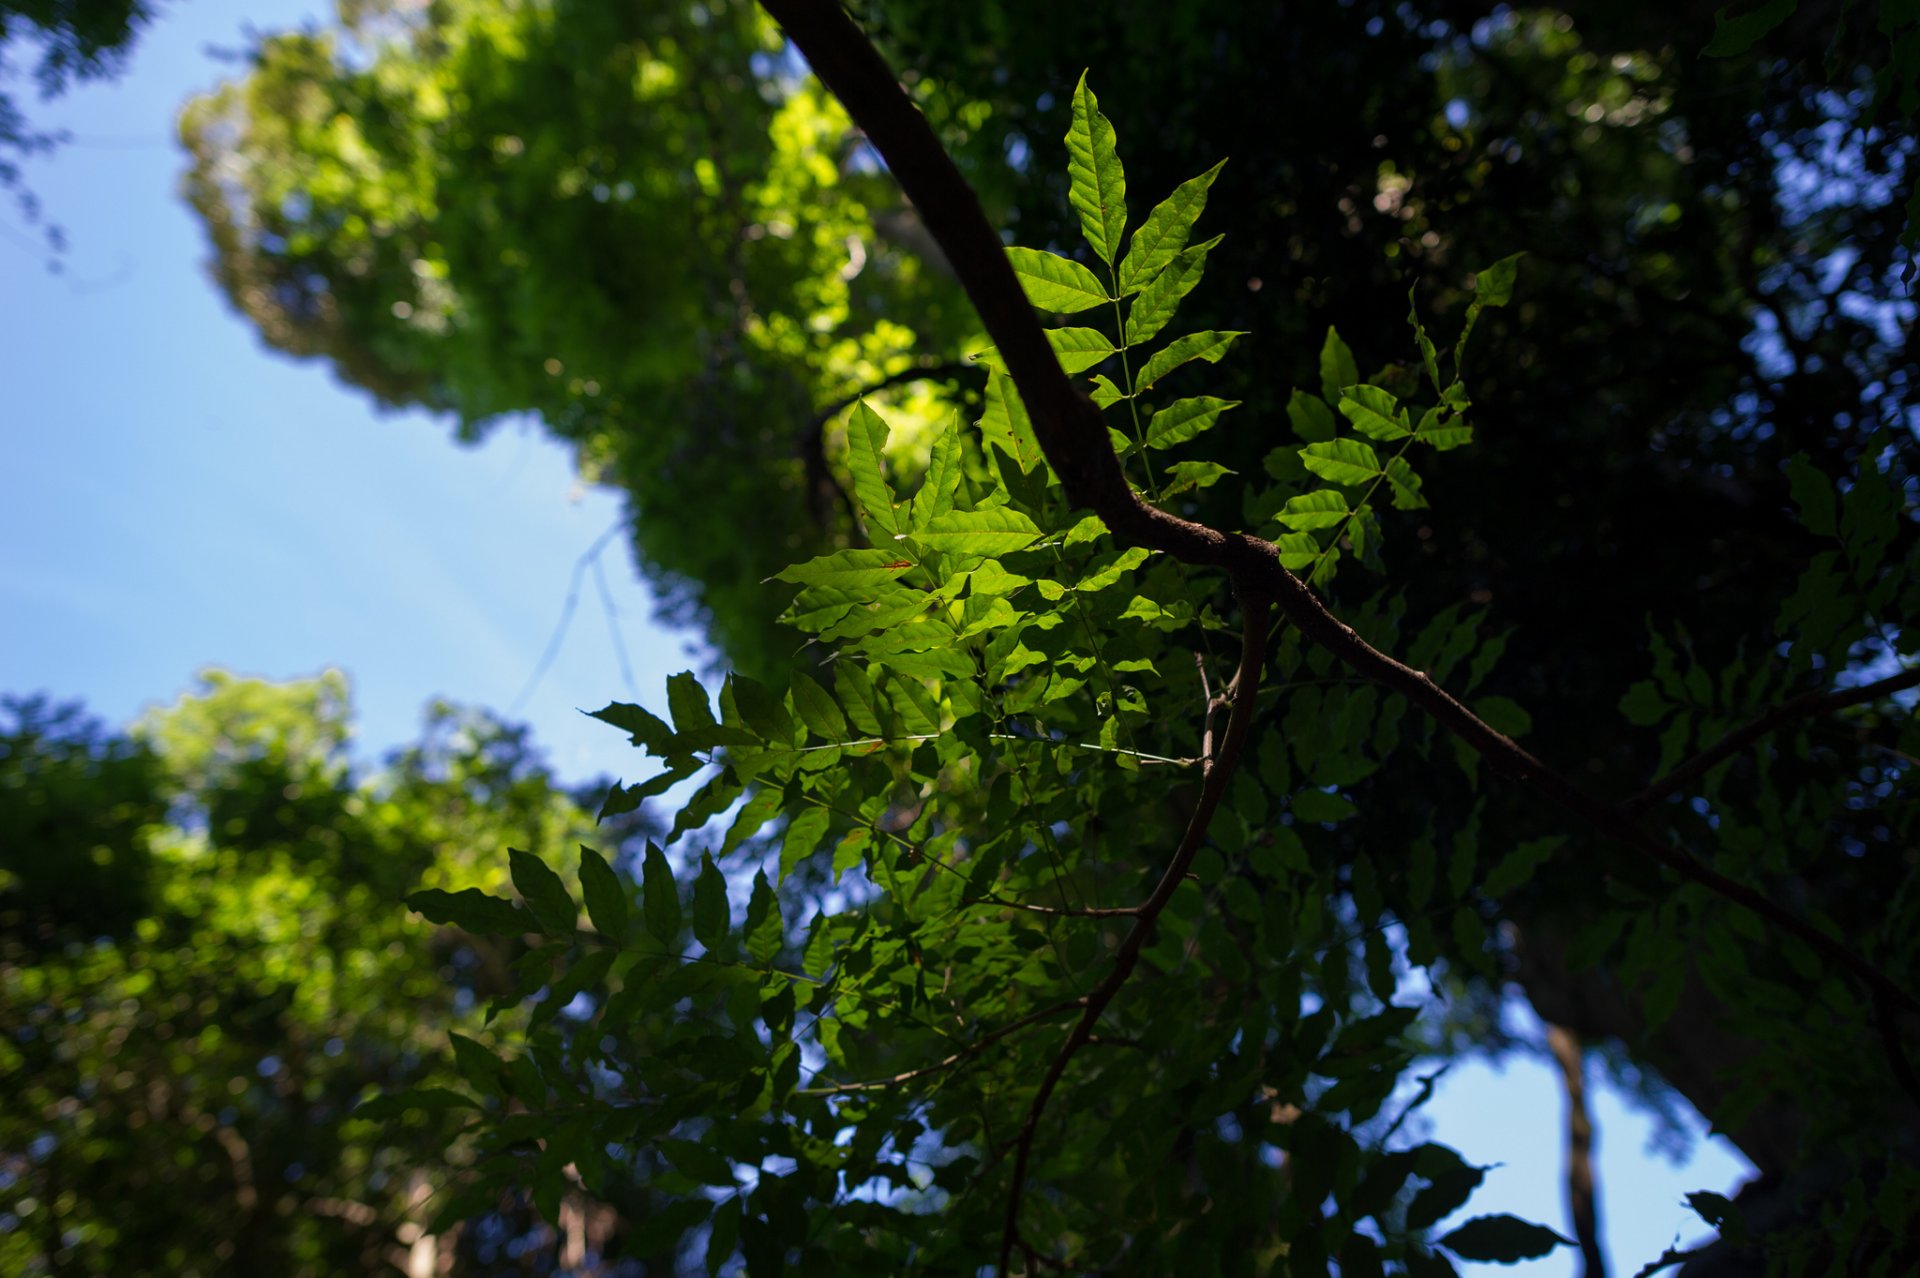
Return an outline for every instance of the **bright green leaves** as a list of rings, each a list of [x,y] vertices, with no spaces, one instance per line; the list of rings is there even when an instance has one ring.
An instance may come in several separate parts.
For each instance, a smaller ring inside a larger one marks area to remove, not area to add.
[[[1119,267],[1119,284],[1123,296],[1135,292],[1148,284],[1184,249],[1190,230],[1205,207],[1209,190],[1224,164],[1223,160],[1201,175],[1181,184],[1171,195],[1152,210],[1144,224],[1134,232],[1125,258]]]
[[[1357,365],[1350,349],[1334,328],[1330,326],[1324,339],[1319,361],[1322,396],[1327,403],[1338,403],[1342,390],[1359,382]]]
[[[1155,413],[1147,429],[1146,442],[1149,447],[1165,449],[1189,441],[1212,427],[1224,412],[1237,406],[1240,402],[1208,396],[1181,399]]]
[[[829,742],[844,740],[848,733],[846,720],[834,698],[812,678],[803,672],[796,672],[792,678],[791,691],[796,710],[809,731],[818,739]]]
[[[1341,391],[1338,406],[1340,413],[1348,419],[1359,432],[1377,441],[1390,441],[1407,437],[1412,431],[1407,415],[1390,392],[1374,385],[1350,386]]]
[[[1084,72],[1073,95],[1072,120],[1066,139],[1069,162],[1069,201],[1078,215],[1084,235],[1098,257],[1111,267],[1117,260],[1127,218],[1125,177],[1117,152],[1115,130],[1105,115],[1099,111],[1097,99],[1087,82]]]
[[[1301,450],[1301,460],[1308,470],[1331,482],[1348,486],[1364,485],[1382,472],[1382,466],[1374,450],[1364,443],[1351,439],[1335,439],[1326,442],[1311,444]]]
[[[1348,519],[1350,512],[1345,496],[1335,489],[1324,489],[1292,497],[1276,518],[1290,529],[1303,532],[1339,526]]]
[[[1111,301],[1105,288],[1091,270],[1079,263],[1052,253],[1011,246],[1007,251],[1011,265],[1030,302],[1038,308],[1059,313],[1076,313]]]
[[[1182,251],[1134,297],[1129,312],[1125,332],[1126,343],[1130,346],[1145,342],[1158,334],[1175,313],[1181,300],[1194,288],[1203,275],[1207,255],[1222,237],[1216,237],[1212,240]]]
[[[855,405],[848,427],[848,446],[855,498],[868,525],[871,540],[881,542],[898,532],[892,492],[886,476],[885,448],[889,432],[885,421],[862,400]]]
[[[946,553],[988,556],[1004,555],[1022,549],[1040,537],[1042,531],[1025,515],[1004,506],[967,512],[955,511],[934,517],[911,532],[910,539],[928,548]]]
[[[841,551],[786,568],[775,579],[805,586],[822,586],[852,589],[870,588],[878,584],[892,581],[914,566],[912,562],[886,550],[862,548]]]
[[[1227,352],[1235,340],[1245,333],[1238,331],[1204,331],[1179,338],[1152,356],[1136,378],[1136,393],[1150,388],[1164,376],[1183,365],[1196,360],[1216,364]]]
[[[1322,442],[1332,439],[1337,432],[1336,421],[1325,400],[1297,389],[1292,392],[1287,409],[1290,424],[1296,435],[1306,442]]]
[[[979,424],[983,440],[990,449],[997,449],[1015,464],[1022,473],[1030,473],[1045,463],[1030,420],[1011,377],[996,369],[990,373],[984,397],[984,409]]]

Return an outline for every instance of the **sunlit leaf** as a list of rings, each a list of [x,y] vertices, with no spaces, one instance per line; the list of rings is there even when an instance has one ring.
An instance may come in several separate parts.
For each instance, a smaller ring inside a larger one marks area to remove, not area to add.
[[[1100,109],[1084,72],[1073,95],[1071,124],[1066,139],[1069,162],[1069,200],[1078,215],[1085,237],[1101,260],[1111,265],[1117,258],[1127,219],[1125,175],[1117,153],[1114,127]]]

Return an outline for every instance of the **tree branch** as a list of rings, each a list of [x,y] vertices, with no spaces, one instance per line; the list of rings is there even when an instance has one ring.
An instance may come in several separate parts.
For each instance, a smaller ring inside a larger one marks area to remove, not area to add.
[[[1908,1011],[1920,1012],[1920,1000],[1856,953],[1764,896],[1642,830],[1629,813],[1588,793],[1482,720],[1429,677],[1374,648],[1332,614],[1307,586],[1283,568],[1271,542],[1189,521],[1145,504],[1126,480],[1098,408],[1068,381],[973,191],[888,66],[841,6],[828,0],[760,0],[878,151],[946,254],[1018,389],[1045,457],[1060,480],[1070,505],[1094,510],[1116,537],[1171,555],[1189,565],[1223,569],[1240,588],[1277,602],[1288,621],[1359,674],[1403,696],[1481,755],[1491,768],[1573,816],[1579,825],[1613,838],[1682,877],[1748,909]]]
[[[987,1033],[936,1062],[882,1079],[855,1083],[833,1084],[796,1090],[795,1095],[834,1095],[891,1088],[947,1069],[977,1054],[994,1043],[1032,1025],[1083,1005],[1085,998],[1076,998],[1061,1002],[1029,1014]]]
[[[1675,793],[1722,762],[1786,724],[1798,719],[1820,716],[1860,704],[1864,704],[1905,689],[1920,686],[1920,667],[1915,667],[1880,680],[1856,687],[1834,691],[1812,691],[1783,702],[1746,724],[1727,733],[1712,746],[1687,759],[1620,805],[1629,812],[1637,811],[1659,799]]]
[[[1002,1277],[1010,1272],[1011,1253],[1019,1240],[1018,1219],[1033,1142],[1046,1107],[1073,1057],[1090,1041],[1099,1018],[1129,978],[1157,920],[1184,879],[1229,782],[1256,713],[1256,691],[1264,662],[1271,605],[1253,593],[1242,593],[1243,631],[1241,659],[1230,716],[1217,755],[1208,761],[1201,792],[1182,839],[1151,895],[1139,908],[1138,916],[1116,950],[1111,969],[1095,989],[1084,997],[1082,1014],[1055,1056],[1032,1099],[1017,1138],[1012,1180],[1008,1193],[999,1266]]]
[[[1593,1123],[1585,1098],[1584,1057],[1580,1040],[1568,1029],[1550,1023],[1545,1036],[1548,1047],[1561,1069],[1567,1102],[1566,1182],[1571,1219],[1582,1261],[1581,1278],[1606,1278],[1606,1265],[1599,1238],[1597,1200],[1592,1155]]]

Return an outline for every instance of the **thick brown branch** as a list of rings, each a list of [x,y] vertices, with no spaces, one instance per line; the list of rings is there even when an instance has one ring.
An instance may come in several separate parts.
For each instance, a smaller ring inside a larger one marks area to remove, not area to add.
[[[1256,693],[1265,655],[1271,605],[1256,595],[1242,593],[1243,631],[1241,662],[1234,684],[1236,691],[1219,752],[1208,762],[1201,792],[1182,839],[1151,895],[1139,908],[1139,916],[1120,943],[1106,977],[1084,998],[1082,1014],[1057,1052],[1032,1099],[1017,1138],[1011,1184],[1009,1188],[999,1266],[1002,1276],[1009,1272],[1011,1253],[1019,1238],[1018,1219],[1032,1147],[1041,1118],[1070,1061],[1090,1041],[1100,1017],[1129,978],[1154,931],[1157,918],[1171,900],[1201,846],[1214,813],[1228,785],[1256,713]]]
[[[1848,707],[1868,703],[1905,689],[1920,686],[1920,666],[1871,683],[1837,691],[1812,691],[1783,702],[1748,723],[1727,733],[1717,743],[1684,761],[1623,803],[1623,807],[1632,812],[1685,787],[1725,760],[1783,726],[1796,720],[1825,715]]]
[[[950,261],[1014,380],[1046,459],[1058,475],[1070,504],[1094,510],[1117,538],[1170,554],[1188,565],[1223,568],[1241,589],[1252,589],[1277,603],[1289,621],[1357,673],[1402,695],[1480,754],[1494,770],[1562,809],[1579,825],[1620,841],[1682,877],[1750,910],[1780,931],[1795,937],[1899,1007],[1920,1013],[1920,1001],[1850,949],[1754,891],[1640,829],[1631,814],[1586,792],[1475,715],[1428,676],[1375,649],[1331,613],[1309,588],[1281,566],[1276,549],[1266,541],[1193,523],[1145,504],[1125,479],[1098,409],[1067,380],[974,193],[884,61],[839,4],[817,0],[761,0],[878,151]]]
[[[1567,1104],[1566,1185],[1573,1228],[1582,1259],[1581,1278],[1605,1278],[1606,1266],[1599,1238],[1596,1187],[1592,1160],[1593,1126],[1585,1095],[1584,1057],[1580,1041],[1570,1030],[1558,1025],[1547,1026],[1546,1042],[1562,1072]]]

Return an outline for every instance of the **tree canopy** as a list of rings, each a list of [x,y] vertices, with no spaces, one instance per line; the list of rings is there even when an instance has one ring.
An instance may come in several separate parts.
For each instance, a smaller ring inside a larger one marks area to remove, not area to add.
[[[382,403],[442,409],[465,438],[528,413],[630,498],[636,561],[710,628],[733,673],[677,676],[660,701],[598,712],[658,763],[605,796],[598,833],[534,768],[485,761],[504,730],[483,724],[377,780],[343,769],[326,692],[223,687],[125,742],[33,706],[17,712],[18,795],[68,795],[55,821],[24,800],[15,818],[59,858],[12,865],[9,979],[42,1019],[12,1048],[41,1083],[32,1117],[0,1144],[104,1248],[118,1237],[103,1196],[145,1192],[81,1151],[96,1128],[140,1149],[104,1059],[192,1030],[248,1107],[168,1109],[163,1143],[264,1222],[263,1167],[289,1126],[339,1146],[308,1173],[364,1220],[223,1236],[270,1268],[374,1265],[396,1241],[445,1240],[450,1264],[489,1270],[479,1247],[550,1221],[564,1264],[657,1271],[1414,1273],[1577,1246],[1598,1278],[1590,1193],[1570,1232],[1491,1215],[1435,1235],[1500,1152],[1417,1139],[1420,1059],[1503,1044],[1496,1007],[1517,988],[1552,1026],[1571,1080],[1600,1048],[1683,1094],[1764,1173],[1738,1202],[1696,1194],[1706,1251],[1618,1260],[1709,1273],[1909,1271],[1916,1243],[1915,637],[1914,305],[1907,291],[1914,15],[1885,5],[1867,27],[1810,0],[1716,20],[1709,6],[1121,3],[1102,7],[870,0],[846,23],[837,5],[345,4],[330,27],[262,38],[245,76],[188,105],[180,123],[218,284],[274,348],[320,359]],[[305,969],[342,946],[366,979],[338,1006]],[[156,1211],[141,1262],[180,1272],[178,1222]],[[231,1054],[224,999],[278,1019]],[[177,1016],[141,1012],[149,956],[176,989]],[[365,1051],[317,1061],[269,1045],[356,1040]],[[4,1235],[44,1269],[61,1244]]]

